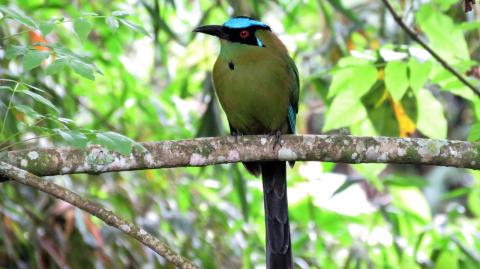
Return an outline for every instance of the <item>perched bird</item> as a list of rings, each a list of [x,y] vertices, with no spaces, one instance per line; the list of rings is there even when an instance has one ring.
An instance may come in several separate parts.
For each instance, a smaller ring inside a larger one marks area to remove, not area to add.
[[[272,33],[270,27],[264,23],[248,17],[240,16],[230,19],[222,25],[209,25],[197,27],[194,31],[218,37],[221,43],[221,49],[213,70],[213,80],[216,93],[228,119],[232,135],[240,135],[263,134],[275,135],[278,143],[280,134],[295,134],[296,115],[298,110],[299,84],[298,72],[294,62],[289,56],[286,48],[276,35]],[[248,171],[256,176],[262,173],[264,199],[266,230],[266,246],[267,268],[277,269],[292,268],[292,260],[287,197],[286,174],[286,162],[273,161],[271,162],[248,162],[244,164]]]

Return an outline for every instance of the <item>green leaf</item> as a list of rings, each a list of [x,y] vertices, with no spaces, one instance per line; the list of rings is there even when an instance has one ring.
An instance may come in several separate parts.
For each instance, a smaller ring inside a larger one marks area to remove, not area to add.
[[[480,140],[480,123],[476,123],[471,126],[470,131],[468,137],[468,141],[476,141]]]
[[[30,28],[38,29],[38,25],[34,20],[27,16],[22,12],[11,9],[4,6],[0,6],[0,11],[8,17]]]
[[[94,12],[82,12],[82,16],[99,16],[99,14]]]
[[[144,35],[150,37],[149,33],[141,26],[133,23],[125,19],[119,19],[122,24],[123,24],[134,31]]]
[[[386,177],[383,181],[385,185],[401,187],[412,187],[423,188],[427,186],[428,182],[425,178],[417,176],[403,175],[393,175]]]
[[[447,249],[443,249],[445,250],[441,251],[439,257],[436,259],[434,268],[437,269],[458,269],[458,259],[456,255],[450,251],[447,250]]]
[[[97,133],[93,143],[97,143],[105,147],[110,150],[118,152],[125,155],[129,155],[132,151],[132,147],[135,142],[129,138],[114,132],[106,132],[102,133]]]
[[[19,93],[22,93],[27,95],[31,97],[36,101],[41,103],[51,108],[57,112],[59,112],[57,108],[48,100],[42,96],[34,92],[27,90],[22,90],[24,91],[19,91]]]
[[[65,129],[54,129],[55,133],[62,137],[62,138],[68,145],[79,148],[85,148],[88,142],[87,138],[83,133],[76,131]]]
[[[53,29],[55,26],[55,21],[53,20],[51,20],[47,22],[41,22],[39,26],[40,30],[44,36],[48,35]]]
[[[470,55],[465,37],[460,27],[457,27],[451,18],[438,10],[431,4],[424,4],[416,14],[417,21],[420,27],[425,33],[428,38],[430,45],[444,60],[457,62],[460,59],[470,59]]]
[[[4,18],[4,16],[2,12],[0,12],[0,20]]]
[[[468,206],[469,208],[475,215],[476,216],[480,218],[480,188],[478,187],[477,187],[469,193],[467,200]]]
[[[377,69],[373,65],[367,64],[366,65],[352,66],[346,67],[338,70],[334,74],[331,85],[328,92],[328,98],[333,97],[341,92],[346,91],[350,91],[354,93],[356,98],[359,98],[366,94],[374,84],[376,82],[378,74]]]
[[[350,20],[356,24],[361,24],[361,20],[357,17],[357,15],[354,11],[349,8],[346,8],[343,4],[341,0],[327,0],[330,4],[334,8],[340,13],[345,16]]]
[[[429,223],[431,220],[431,210],[429,205],[424,195],[418,188],[414,187],[392,187],[390,188],[390,192],[394,198],[392,200],[395,206],[409,213],[418,217],[426,223]]]
[[[83,77],[93,81],[94,79],[95,81],[94,70],[94,69],[92,65],[83,62],[75,59],[76,60],[72,60],[69,64],[71,66],[75,73],[76,73]]]
[[[10,60],[20,55],[23,55],[29,52],[29,48],[24,46],[10,45],[9,45],[6,50],[6,54],[5,56],[7,60]]]
[[[435,0],[435,1],[439,7],[440,7],[442,11],[445,11],[449,9],[453,4],[458,3],[458,0]]]
[[[440,139],[445,139],[447,136],[447,121],[444,114],[444,110],[442,104],[435,98],[431,92],[425,89],[422,89],[417,96],[418,117],[417,122],[417,127],[420,132],[426,136],[431,138]]]
[[[355,184],[363,181],[364,180],[356,179],[346,179],[343,184],[338,188],[337,188],[331,196],[330,198],[331,198],[340,193],[344,191],[350,187]]]
[[[403,62],[399,61],[391,61],[387,63],[385,70],[385,84],[387,89],[390,93],[395,101],[399,101],[403,97],[407,90],[409,85],[409,80],[407,74],[407,64]]]
[[[10,86],[6,86],[0,85],[0,90],[4,90],[12,92],[14,91]]]
[[[332,103],[329,108],[326,116],[325,123],[323,130],[325,132],[331,130],[349,126],[362,120],[367,117],[367,112],[365,108],[362,103],[356,96],[354,92],[350,91],[343,91],[335,97]]]
[[[49,52],[45,51],[30,50],[30,51],[25,54],[23,60],[23,67],[24,71],[28,71],[36,67],[37,67],[45,60],[50,56]]]
[[[112,30],[116,30],[119,26],[119,22],[116,18],[112,16],[109,16],[106,18],[106,22],[110,29]]]
[[[81,42],[85,42],[92,28],[92,24],[89,21],[84,18],[81,18],[74,20],[74,29],[77,35]]]
[[[14,107],[17,111],[21,112],[26,115],[34,119],[37,119],[44,118],[44,116],[36,111],[32,108],[29,106],[22,105],[18,104],[20,105],[15,105]]]
[[[479,28],[480,28],[480,21],[471,21],[469,22],[464,22],[459,25],[461,26],[459,26],[462,31],[470,31],[475,30]]]
[[[131,15],[128,12],[120,10],[116,11],[113,11],[112,14],[114,17],[121,17],[121,18]]]
[[[410,87],[415,94],[417,94],[420,89],[424,86],[428,79],[430,74],[431,68],[431,62],[426,61],[428,62],[421,63],[411,58],[408,64],[409,72],[409,81]]]
[[[27,84],[29,83],[22,82],[22,84],[23,84],[29,88],[34,89],[32,90],[38,91],[44,93],[46,93],[46,91],[39,88],[31,84]]]
[[[46,72],[47,75],[50,75],[55,74],[63,70],[68,67],[68,63],[66,59],[57,59],[47,67]]]

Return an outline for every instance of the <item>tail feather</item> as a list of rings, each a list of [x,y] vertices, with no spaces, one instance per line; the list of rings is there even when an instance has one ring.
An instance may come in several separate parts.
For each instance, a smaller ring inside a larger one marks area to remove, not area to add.
[[[286,162],[263,162],[261,166],[263,185],[266,229],[266,243],[267,265],[267,269],[288,269],[293,268],[292,263],[291,243],[290,234],[288,214],[287,189],[286,182]]]

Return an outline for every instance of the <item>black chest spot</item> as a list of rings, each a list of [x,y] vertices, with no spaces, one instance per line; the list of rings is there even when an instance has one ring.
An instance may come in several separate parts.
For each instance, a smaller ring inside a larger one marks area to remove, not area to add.
[[[234,70],[235,69],[235,65],[231,60],[228,64],[228,65],[230,69],[230,70]]]

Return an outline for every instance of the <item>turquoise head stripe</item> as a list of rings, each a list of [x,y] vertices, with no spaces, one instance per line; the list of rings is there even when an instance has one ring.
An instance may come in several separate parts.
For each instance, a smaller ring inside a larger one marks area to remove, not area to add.
[[[250,18],[242,17],[235,17],[237,18],[232,18],[223,24],[223,26],[230,28],[238,29],[251,27],[252,26],[258,26],[266,28],[269,26],[264,23]]]

